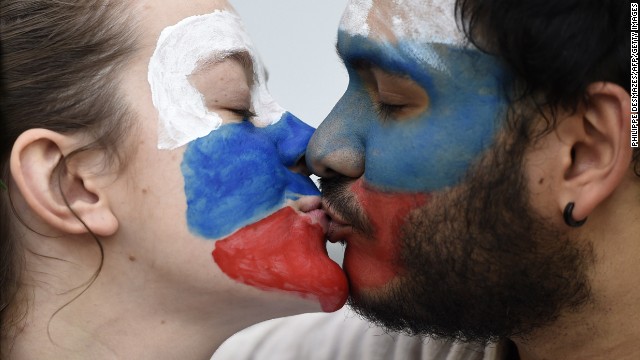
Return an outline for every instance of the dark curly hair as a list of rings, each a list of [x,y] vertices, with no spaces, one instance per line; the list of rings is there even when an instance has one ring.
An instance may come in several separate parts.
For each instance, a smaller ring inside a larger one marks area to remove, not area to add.
[[[575,110],[587,100],[586,91],[589,84],[600,81],[615,83],[630,93],[630,2],[619,0],[560,0],[556,1],[540,0],[456,0],[456,11],[468,40],[481,50],[496,56],[510,69],[513,76],[507,87],[512,107],[521,105],[534,109],[548,121],[540,136],[555,127],[555,116],[559,110]],[[640,177],[640,149],[634,149],[633,157],[635,173]],[[520,124],[518,133],[525,138],[532,136],[528,130],[532,124]]]

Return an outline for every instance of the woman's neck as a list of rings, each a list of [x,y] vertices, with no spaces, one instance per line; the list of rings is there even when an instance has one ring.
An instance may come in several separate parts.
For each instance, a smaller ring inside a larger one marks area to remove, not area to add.
[[[11,348],[11,359],[145,359],[209,359],[222,342],[239,330],[264,320],[303,312],[320,311],[318,302],[278,292],[266,292],[233,281],[212,266],[211,275],[194,282],[186,273],[185,278],[170,276],[154,267],[141,256],[134,261],[121,249],[108,248],[114,244],[105,242],[104,262],[98,274],[100,256],[95,244],[88,242],[86,248],[74,243],[77,253],[64,255],[51,248],[41,252],[60,258],[56,259],[32,254],[27,255],[27,270],[24,282],[31,285],[22,289],[29,298],[26,315],[14,338],[3,339],[3,350]],[[95,281],[90,281],[95,273]]]

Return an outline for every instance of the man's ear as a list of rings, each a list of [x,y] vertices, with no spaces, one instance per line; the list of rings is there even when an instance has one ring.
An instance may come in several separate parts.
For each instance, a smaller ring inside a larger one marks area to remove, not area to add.
[[[587,103],[575,113],[562,120],[558,125],[558,135],[562,143],[560,157],[564,167],[563,172],[561,193],[557,200],[561,212],[569,202],[574,202],[573,219],[579,221],[588,217],[598,205],[614,192],[630,168],[632,156],[632,149],[630,145],[630,95],[620,86],[612,83],[598,82],[590,85],[587,89]]]
[[[78,139],[72,135],[65,135],[43,129],[30,129],[19,136],[12,149],[10,160],[11,175],[19,191],[32,212],[53,228],[67,234],[79,234],[88,233],[89,229],[95,234],[101,236],[110,236],[118,229],[118,222],[110,208],[105,191],[100,185],[100,176],[94,172],[97,154],[94,152],[77,154],[66,161],[66,156],[80,145]]]

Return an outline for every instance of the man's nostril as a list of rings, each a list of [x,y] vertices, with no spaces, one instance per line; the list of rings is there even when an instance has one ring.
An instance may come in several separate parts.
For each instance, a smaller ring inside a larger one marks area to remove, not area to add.
[[[334,177],[338,175],[340,175],[336,171],[329,167],[328,167],[324,169],[324,173],[323,177]]]
[[[364,174],[364,157],[360,152],[350,149],[341,149],[333,152],[321,158],[311,162],[311,170],[317,175],[321,177],[327,177],[344,176],[352,178],[358,178]]]

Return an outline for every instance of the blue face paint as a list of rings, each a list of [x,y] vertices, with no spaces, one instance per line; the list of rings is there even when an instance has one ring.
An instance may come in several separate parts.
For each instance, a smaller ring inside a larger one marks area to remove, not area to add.
[[[295,165],[303,154],[313,129],[286,111],[280,121],[272,125],[261,128],[256,127],[248,121],[224,125],[207,135],[188,144],[181,166],[185,184],[185,192],[187,200],[187,221],[191,231],[206,238],[215,239],[225,236],[240,228],[255,222],[280,209],[287,199],[296,199],[302,195],[319,195],[319,191],[307,176],[290,171],[288,167]]]
[[[401,40],[395,44],[379,42],[368,38],[339,32],[338,49],[344,59],[350,78],[348,89],[333,110],[318,129],[313,141],[313,156],[320,159],[337,150],[348,151],[364,157],[365,180],[384,190],[431,192],[457,184],[478,154],[491,145],[501,122],[506,103],[501,90],[505,75],[499,63],[492,57],[475,50],[458,48],[443,44],[423,43]],[[425,90],[431,102],[426,110],[416,116],[404,120],[382,119],[361,77],[353,66],[359,61],[365,61],[386,72],[410,77]]]

